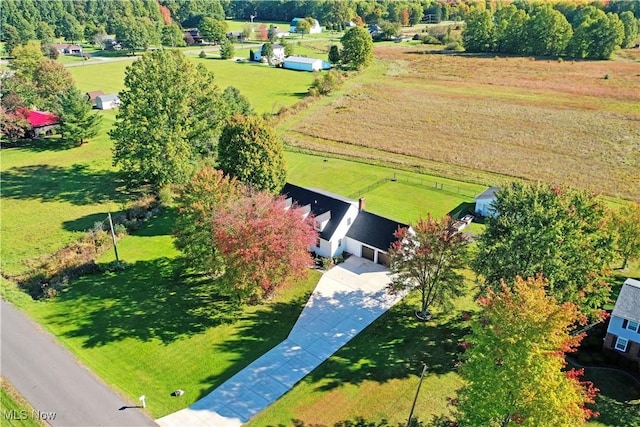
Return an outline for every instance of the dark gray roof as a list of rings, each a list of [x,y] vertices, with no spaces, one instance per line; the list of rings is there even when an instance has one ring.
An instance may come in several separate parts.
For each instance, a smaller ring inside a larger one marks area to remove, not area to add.
[[[640,322],[640,281],[632,279],[627,279],[624,283],[616,302],[612,314],[614,316],[634,321],[636,322]]]
[[[475,200],[482,199],[489,199],[494,198],[496,194],[499,190],[499,187],[489,187],[488,189],[482,192],[482,193],[475,197]]]
[[[396,241],[394,234],[400,227],[409,227],[406,225],[395,221],[364,211],[360,211],[354,222],[347,233],[346,236],[383,251],[388,251],[392,243]]]
[[[331,196],[325,193],[322,193],[287,183],[280,193],[286,197],[291,197],[296,204],[300,206],[310,205],[312,215],[317,216],[331,210],[331,217],[323,230],[319,234],[322,239],[330,241],[337,227],[347,212],[352,203],[344,199],[339,199]]]

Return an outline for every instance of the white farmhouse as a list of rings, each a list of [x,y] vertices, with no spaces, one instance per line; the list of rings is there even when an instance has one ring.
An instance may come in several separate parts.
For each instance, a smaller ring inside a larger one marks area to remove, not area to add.
[[[492,207],[493,203],[496,199],[496,195],[499,190],[499,187],[491,187],[475,197],[475,212],[481,216],[486,217],[495,215],[495,212]]]

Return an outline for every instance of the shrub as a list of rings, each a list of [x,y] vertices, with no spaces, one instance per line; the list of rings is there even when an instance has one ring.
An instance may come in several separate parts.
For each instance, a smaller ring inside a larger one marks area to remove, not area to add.
[[[202,58],[206,58],[207,56],[204,50],[201,50],[200,54],[199,52],[199,57]]]
[[[323,269],[327,270],[333,266],[333,261],[331,258],[321,257],[321,265]]]

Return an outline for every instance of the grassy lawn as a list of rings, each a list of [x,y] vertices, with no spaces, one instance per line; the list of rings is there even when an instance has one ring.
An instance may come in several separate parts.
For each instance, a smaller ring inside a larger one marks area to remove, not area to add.
[[[293,152],[287,152],[288,178],[292,183],[303,186],[320,188],[354,199],[366,197],[368,211],[403,222],[414,222],[421,216],[426,217],[429,212],[437,218],[447,214],[463,203],[472,203],[475,196],[485,190],[486,186],[456,181],[438,177],[408,172],[400,172],[396,169],[363,163],[357,163],[343,159],[309,155]]]
[[[47,425],[45,422],[33,417],[34,409],[14,387],[3,377],[1,380],[0,391],[0,409],[2,413],[2,425],[13,427],[42,427]],[[17,419],[8,419],[11,412]]]
[[[640,426],[640,385],[628,376],[620,372],[598,368],[586,368],[584,378],[593,382],[600,391],[596,399],[596,403],[593,407],[596,411],[600,412],[600,416],[589,423],[588,426],[617,426],[636,427]]]
[[[109,210],[118,211],[127,198],[118,188],[123,184],[111,167],[110,152],[111,143],[105,133],[114,121],[115,112],[104,112],[103,129],[100,135],[85,145],[68,149],[60,146],[60,140],[56,138],[26,142],[20,146],[2,149],[2,162],[0,168],[2,176],[0,215],[4,219],[0,222],[2,267],[5,274],[18,274],[25,270],[29,261],[42,255],[52,253],[80,235],[85,230],[92,227],[95,221],[101,221]]]
[[[421,388],[414,415],[424,421],[430,421],[432,417],[449,413],[447,398],[455,396],[456,390],[463,384],[454,367],[460,351],[459,343],[468,331],[468,325],[459,315],[465,310],[471,311],[476,309],[471,297],[473,289],[470,284],[468,296],[457,300],[455,309],[446,314],[438,313],[431,322],[421,323],[416,321],[411,312],[419,305],[417,294],[412,294],[382,316],[294,387],[291,391],[251,420],[248,426],[289,426],[297,419],[303,421],[308,425],[332,425],[339,421],[352,420],[359,416],[368,421],[379,421],[384,418],[392,425],[406,422],[416,391],[423,365],[427,364],[428,370]]]
[[[308,280],[282,292],[267,304],[247,307],[239,311],[231,308],[225,299],[217,297],[202,278],[188,275],[177,258],[170,234],[174,212],[166,209],[162,215],[154,219],[140,232],[121,241],[119,248],[120,257],[129,265],[124,271],[84,277],[69,287],[55,300],[36,302],[24,299],[17,302],[29,315],[55,335],[94,372],[134,401],[141,393],[147,396],[148,410],[153,417],[162,416],[184,407],[200,398],[285,338],[320,276],[311,270]],[[179,399],[169,396],[178,387],[187,393]],[[100,260],[107,262],[114,258],[110,252]]]
[[[313,80],[313,74],[280,69],[256,63],[239,63],[229,60],[220,60],[216,54],[204,59],[199,58],[197,54],[187,54],[193,61],[201,64],[214,73],[216,83],[222,89],[231,85],[237,88],[247,97],[254,108],[259,113],[276,113],[280,108],[291,106],[306,96],[307,90]],[[118,92],[124,88],[124,81],[125,69],[132,61],[124,61],[96,63],[91,60],[84,65],[69,68],[76,82],[78,88],[82,91],[102,90],[106,93],[113,93]],[[237,50],[236,56],[248,57],[248,50]]]

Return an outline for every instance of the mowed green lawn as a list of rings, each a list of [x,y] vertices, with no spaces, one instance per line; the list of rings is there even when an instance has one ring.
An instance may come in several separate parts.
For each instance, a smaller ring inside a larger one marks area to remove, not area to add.
[[[232,60],[221,60],[217,54],[211,54],[205,59],[200,59],[196,53],[186,55],[196,63],[201,64],[214,73],[215,82],[222,89],[231,86],[238,88],[258,113],[276,113],[283,107],[289,107],[305,97],[314,77],[312,73],[279,69],[262,64],[254,63],[239,63]],[[84,65],[68,68],[75,80],[78,87],[81,91],[90,91],[101,90],[106,93],[116,93],[124,88],[125,69],[133,61],[125,60],[112,62],[96,63],[92,60]],[[249,58],[249,49],[236,49],[236,57]]]
[[[76,281],[55,300],[36,302],[21,298],[16,302],[31,316],[55,335],[95,373],[113,385],[133,402],[143,393],[147,398],[148,411],[153,418],[165,415],[186,406],[200,398],[285,338],[320,276],[316,271],[310,271],[308,279],[279,294],[267,304],[245,307],[239,311],[233,309],[224,298],[218,298],[202,278],[188,274],[178,259],[170,234],[174,212],[166,210],[135,235],[126,238],[119,243],[119,256],[128,265],[124,271],[87,276]],[[179,400],[169,394],[179,388],[187,392]],[[110,252],[99,261],[107,262],[114,258]]]
[[[2,218],[0,225],[2,269],[5,274],[13,275],[24,272],[28,267],[28,262],[40,256],[55,252],[93,226],[94,222],[104,220],[108,211],[118,211],[128,199],[117,189],[123,184],[111,165],[111,143],[105,132],[114,121],[115,112],[103,112],[102,132],[88,143],[80,147],[62,148],[58,138],[29,142],[17,147],[3,147],[0,169],[2,177],[0,214]]]

